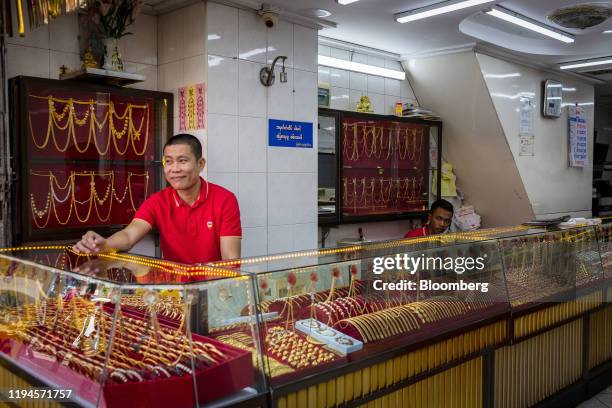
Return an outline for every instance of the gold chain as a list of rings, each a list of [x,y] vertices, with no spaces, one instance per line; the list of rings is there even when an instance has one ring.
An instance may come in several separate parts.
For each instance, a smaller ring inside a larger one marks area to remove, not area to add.
[[[47,131],[44,139],[41,143],[36,138],[32,121],[32,113],[28,112],[28,121],[32,140],[35,147],[40,150],[45,149],[51,139],[57,151],[61,153],[66,152],[72,143],[79,153],[84,153],[89,149],[92,139],[97,152],[101,155],[106,155],[112,142],[118,154],[124,155],[131,145],[134,152],[137,156],[142,156],[146,152],[149,137],[150,111],[148,104],[140,105],[127,103],[122,115],[118,113],[113,102],[105,103],[99,103],[92,100],[86,101],[80,101],[72,98],[66,99],[56,98],[50,95],[45,97],[41,96],[31,95],[29,96],[36,99],[47,99],[49,117],[48,115]],[[75,130],[75,126],[81,127],[89,125],[88,137],[84,148],[78,144]],[[98,133],[101,133],[106,125],[108,129],[106,136],[108,140],[106,147],[102,150],[98,144]],[[68,132],[65,144],[60,147],[55,132],[56,130]],[[139,125],[135,126],[133,116],[136,109],[143,110],[143,115]],[[108,108],[100,122],[96,116],[96,107],[104,107]],[[86,105],[87,109],[81,118],[77,116],[75,105]],[[139,151],[136,145],[136,141],[140,141],[144,126],[145,137],[142,149]],[[121,150],[116,141],[122,138],[127,134],[125,149]],[[56,111],[55,103],[63,103],[64,107],[60,114]],[[122,121],[121,130],[116,129],[115,120]],[[60,123],[65,119],[65,124]]]

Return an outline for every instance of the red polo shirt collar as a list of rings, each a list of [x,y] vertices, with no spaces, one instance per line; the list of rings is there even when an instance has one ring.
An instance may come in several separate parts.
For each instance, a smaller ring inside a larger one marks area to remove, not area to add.
[[[201,182],[200,191],[196,200],[191,206],[191,208],[196,208],[208,198],[208,194],[209,190],[208,182],[201,177],[200,178]],[[189,206],[185,201],[181,199],[176,190],[172,189],[172,195],[174,202],[177,207],[185,206]],[[202,192],[204,185],[206,190],[204,196],[202,196]]]

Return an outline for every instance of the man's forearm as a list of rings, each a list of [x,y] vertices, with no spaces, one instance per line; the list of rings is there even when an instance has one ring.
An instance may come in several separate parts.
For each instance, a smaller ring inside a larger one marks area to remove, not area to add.
[[[122,230],[117,232],[108,238],[107,241],[105,250],[110,250],[112,249],[121,252],[129,251],[133,246],[130,240],[129,234],[124,230]]]

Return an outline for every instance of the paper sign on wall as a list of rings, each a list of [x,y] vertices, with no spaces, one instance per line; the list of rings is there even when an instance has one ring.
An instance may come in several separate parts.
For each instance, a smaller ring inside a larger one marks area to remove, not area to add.
[[[519,134],[533,134],[534,110],[534,97],[530,96],[522,95],[520,98],[520,121]]]
[[[521,134],[520,137],[520,145],[519,156],[533,156],[535,155],[534,148],[534,136],[531,134]]]
[[[584,167],[588,165],[587,126],[586,114],[584,108],[577,106],[570,106],[568,114],[569,120],[569,165],[572,167]]]
[[[313,124],[308,122],[300,122],[280,120],[273,119],[269,119],[269,146],[286,147],[311,148],[313,147]]]
[[[519,115],[520,119],[519,128],[519,138],[520,142],[519,149],[519,156],[535,156],[534,141],[535,143],[534,128],[534,119],[535,97],[528,95],[521,95],[519,99],[520,104]]]
[[[201,83],[178,88],[178,100],[179,104],[178,108],[179,120],[179,131],[199,130],[203,130],[206,128],[205,119],[205,83]]]

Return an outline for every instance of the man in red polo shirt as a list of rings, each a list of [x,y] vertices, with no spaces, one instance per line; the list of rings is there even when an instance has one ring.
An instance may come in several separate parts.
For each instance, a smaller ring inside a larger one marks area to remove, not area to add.
[[[209,262],[240,257],[241,241],[241,228],[239,206],[234,194],[220,186],[208,182],[199,176],[205,165],[200,142],[194,135],[180,134],[169,139],[165,145],[163,152],[164,174],[170,186],[152,195],[142,203],[130,224],[120,231],[106,239],[93,231],[89,231],[72,247],[76,252],[95,253],[111,250],[128,251],[154,228],[159,231],[163,256],[167,260],[189,264]]]
[[[405,233],[404,238],[411,238],[444,233],[450,225],[453,215],[454,210],[451,203],[443,199],[439,199],[432,203],[428,216],[428,223],[423,227],[417,228]]]

